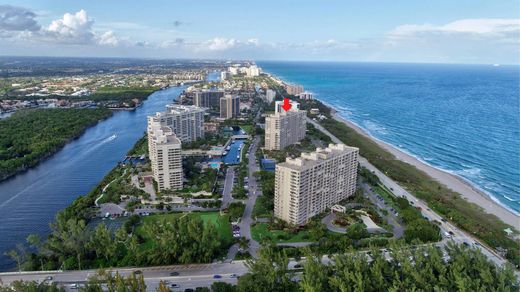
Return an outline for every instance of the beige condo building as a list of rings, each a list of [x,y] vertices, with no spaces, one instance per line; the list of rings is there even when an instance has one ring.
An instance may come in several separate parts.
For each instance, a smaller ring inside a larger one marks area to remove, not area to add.
[[[223,96],[225,97],[220,98],[220,118],[224,119],[228,119],[235,118],[240,116],[240,99],[238,96],[234,96],[230,94],[227,94]]]
[[[171,104],[166,106],[166,112],[157,112],[155,116],[148,116],[148,123],[155,122],[160,122],[162,126],[170,127],[178,138],[183,142],[191,142],[204,137],[204,117],[205,109],[195,106]]]
[[[275,113],[266,117],[265,128],[265,149],[270,150],[281,150],[290,145],[299,142],[305,137],[306,131],[306,112],[299,109],[299,105],[296,101],[291,101],[291,108],[286,112],[282,107],[284,101],[277,101],[275,104]]]
[[[153,120],[149,120],[147,129],[149,153],[149,157],[151,161],[152,170],[155,181],[158,183],[158,190],[161,191],[167,189],[178,190],[183,188],[183,184],[182,182],[183,176],[181,150],[181,141],[176,136],[170,127],[161,125],[161,123]]]
[[[330,144],[328,148],[319,148],[313,153],[303,153],[300,157],[293,159],[287,157],[286,162],[276,165],[274,211],[275,217],[295,225],[304,225],[314,216],[323,212],[342,200],[354,194],[356,187],[359,148],[350,147],[343,144]]]

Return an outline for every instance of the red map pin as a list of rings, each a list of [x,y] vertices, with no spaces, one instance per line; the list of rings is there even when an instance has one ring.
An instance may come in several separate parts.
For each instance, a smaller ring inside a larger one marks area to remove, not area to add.
[[[288,111],[291,107],[290,100],[288,98],[284,98],[284,103],[282,107],[285,111]]]

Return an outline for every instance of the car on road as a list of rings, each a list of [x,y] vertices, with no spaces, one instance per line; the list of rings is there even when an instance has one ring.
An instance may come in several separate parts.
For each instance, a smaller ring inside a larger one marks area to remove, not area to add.
[[[48,276],[44,279],[47,281],[52,281],[53,279],[53,277],[52,276]]]
[[[193,292],[196,290],[189,288],[187,288],[183,291],[186,292]]]
[[[179,284],[175,283],[171,283],[169,286],[169,287],[174,288],[178,288],[181,286]]]
[[[142,274],[142,271],[140,270],[136,270],[132,272],[134,273],[132,274],[138,275]]]
[[[78,284],[74,283],[69,285],[69,289],[78,289],[79,288]]]
[[[179,272],[172,272],[171,271],[170,276],[179,276]]]
[[[222,277],[222,276],[217,274],[212,276],[214,277],[212,278],[217,279],[221,279]]]
[[[449,232],[445,232],[444,234],[446,238],[451,238],[451,234]]]
[[[236,274],[232,274],[228,277],[232,278],[236,278],[239,276]]]

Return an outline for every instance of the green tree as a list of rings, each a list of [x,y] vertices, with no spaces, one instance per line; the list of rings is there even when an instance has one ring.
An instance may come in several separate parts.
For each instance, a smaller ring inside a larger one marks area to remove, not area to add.
[[[249,269],[249,273],[243,276],[239,279],[237,287],[239,291],[297,291],[297,285],[291,281],[293,274],[288,268],[289,261],[285,253],[286,252],[277,253],[272,248],[268,247],[260,250],[258,259],[250,260],[246,261],[246,265]]]

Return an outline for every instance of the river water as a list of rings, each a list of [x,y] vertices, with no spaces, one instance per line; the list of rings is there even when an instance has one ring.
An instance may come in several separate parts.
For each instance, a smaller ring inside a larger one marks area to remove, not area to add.
[[[133,111],[125,111],[115,112],[112,117],[90,128],[79,138],[66,145],[63,149],[37,166],[0,184],[0,271],[13,268],[13,262],[3,253],[15,247],[17,243],[23,243],[28,235],[35,233],[45,236],[50,232],[49,223],[53,221],[56,213],[67,206],[78,196],[87,193],[121,160],[134,144],[145,133],[147,116],[163,110],[165,106],[175,100],[185,87],[174,87],[151,94],[142,106]]]

